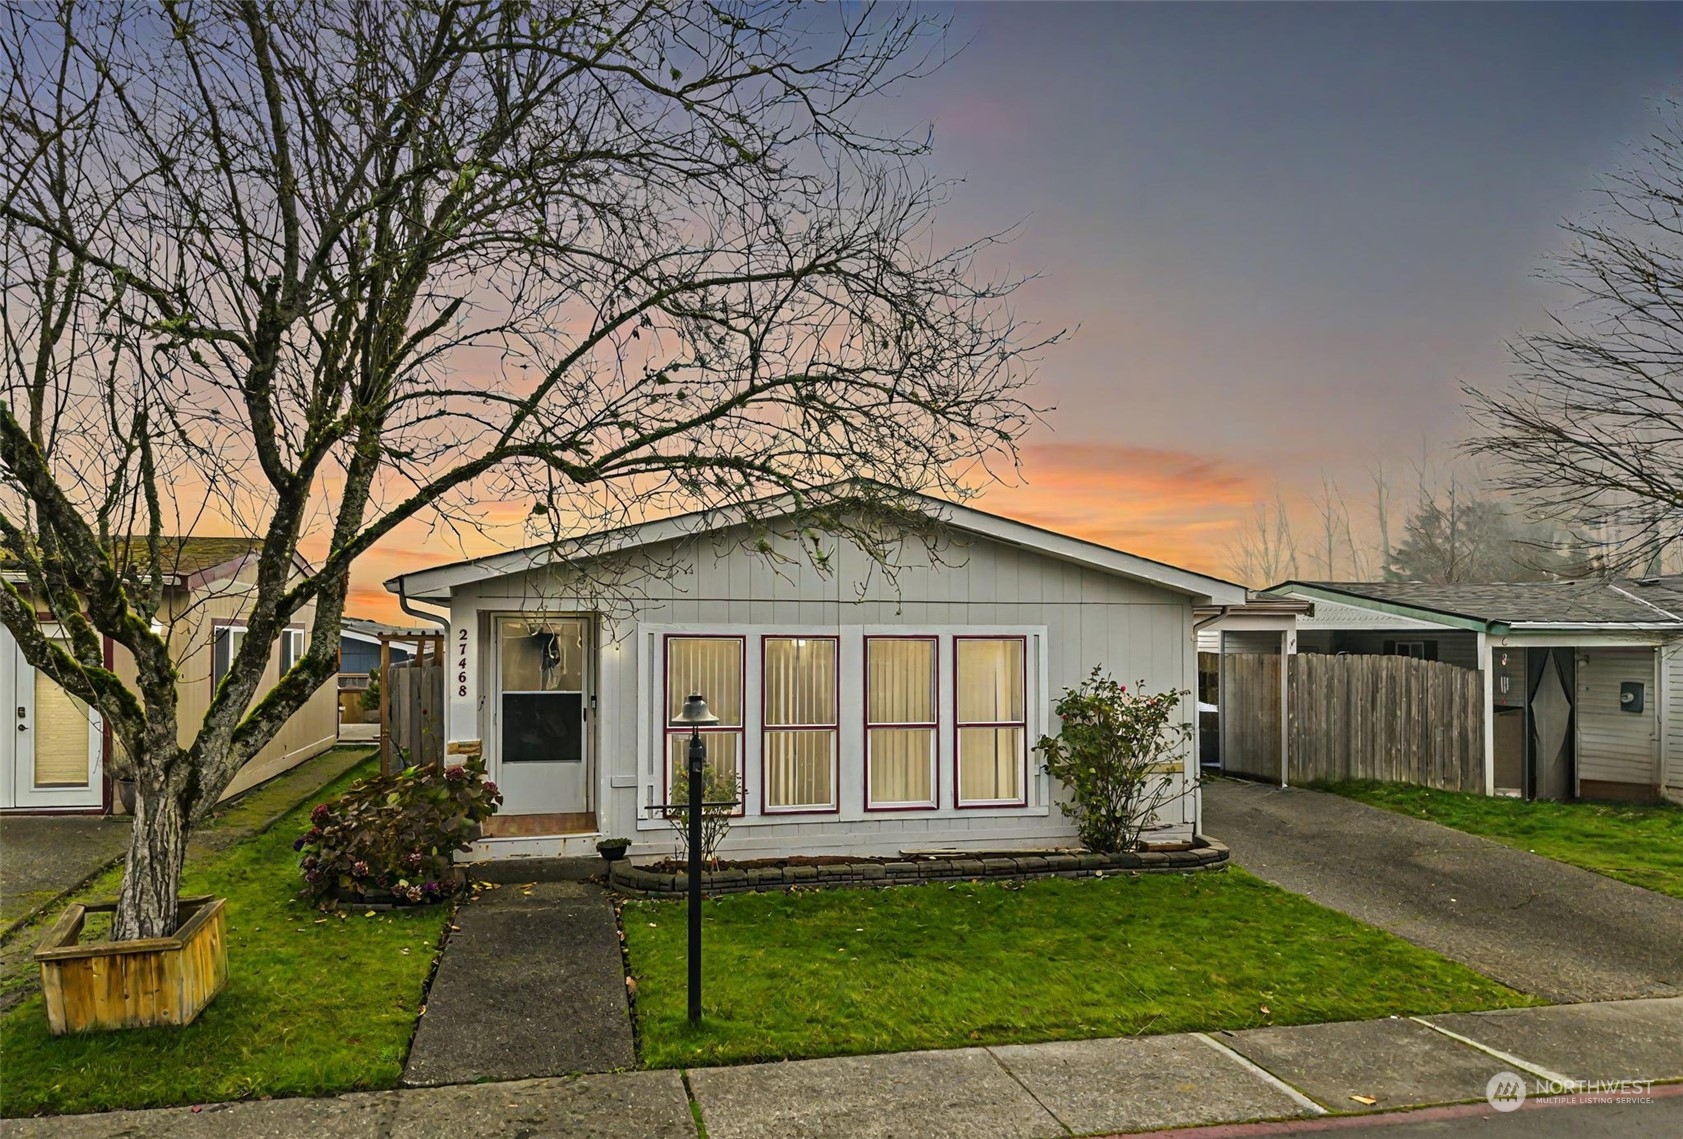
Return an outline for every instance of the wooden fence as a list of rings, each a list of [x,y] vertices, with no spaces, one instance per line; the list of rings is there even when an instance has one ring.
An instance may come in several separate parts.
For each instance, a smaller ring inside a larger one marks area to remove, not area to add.
[[[1369,779],[1420,784],[1444,790],[1483,791],[1483,674],[1447,663],[1384,655],[1337,655],[1302,653],[1288,657],[1288,782],[1298,786],[1314,780]],[[1279,779],[1278,656],[1229,655],[1223,661],[1223,770],[1259,778]]]
[[[411,661],[389,666],[385,695],[388,702],[386,730],[382,748],[382,767],[388,771],[415,764],[440,764],[443,756],[444,670],[441,663]]]

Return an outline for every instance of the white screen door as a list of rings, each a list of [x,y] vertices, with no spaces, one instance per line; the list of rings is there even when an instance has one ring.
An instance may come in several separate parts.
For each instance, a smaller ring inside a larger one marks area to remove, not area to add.
[[[496,729],[498,771],[493,775],[504,796],[503,814],[580,813],[590,811],[590,729],[591,625],[588,619],[520,616],[496,619],[498,677]]]

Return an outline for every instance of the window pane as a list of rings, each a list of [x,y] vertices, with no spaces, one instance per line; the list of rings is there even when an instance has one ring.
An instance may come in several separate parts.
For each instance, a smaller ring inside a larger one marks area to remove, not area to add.
[[[765,705],[764,722],[767,726],[802,725],[831,725],[835,723],[836,643],[833,639],[800,638],[771,638],[764,642]]]
[[[958,733],[959,763],[959,798],[961,802],[992,800],[1016,801],[1022,798],[1021,780],[1024,733],[1023,728],[961,728]]]
[[[740,638],[668,637],[667,642],[667,665],[668,721],[679,714],[688,695],[699,691],[722,726],[742,726],[742,663],[743,643]]]
[[[501,622],[502,685],[503,691],[583,691],[584,637],[584,621],[546,619],[507,619]]]
[[[834,803],[831,775],[835,731],[770,731],[765,736],[766,807],[770,808],[831,807]]]
[[[1022,639],[956,639],[957,665],[957,718],[960,723],[1022,721],[1026,719]]]
[[[503,696],[502,759],[506,762],[582,762],[582,693],[533,693],[508,693]]]
[[[740,735],[735,732],[703,732],[702,737],[705,742],[707,751],[706,762],[708,767],[719,773],[738,772],[737,799],[741,798],[738,746]],[[674,780],[686,770],[690,734],[686,732],[670,732],[668,736],[669,760],[669,773]],[[668,790],[668,800],[672,802],[670,786]]]
[[[89,783],[90,738],[90,710],[84,702],[69,693],[40,671],[36,671],[34,687],[35,708],[34,741],[34,785],[38,787],[86,787]]]
[[[874,728],[869,731],[870,775],[870,799],[873,804],[898,803],[929,803],[934,800],[931,780],[932,756],[935,732],[931,729],[892,729]]]
[[[907,723],[933,723],[936,718],[934,685],[935,663],[935,642],[930,640],[892,639],[873,638],[867,641],[867,721],[880,724]]]

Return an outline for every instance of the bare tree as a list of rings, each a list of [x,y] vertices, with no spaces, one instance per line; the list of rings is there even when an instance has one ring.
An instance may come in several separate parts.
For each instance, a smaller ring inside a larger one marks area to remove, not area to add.
[[[475,529],[487,501],[528,503],[534,527],[558,538],[675,507],[744,506],[781,491],[827,528],[892,511],[913,487],[960,495],[990,458],[1008,461],[1032,411],[1019,398],[1034,349],[1004,307],[1014,282],[986,279],[975,262],[987,243],[943,248],[931,228],[944,189],[919,167],[925,138],[878,137],[856,125],[861,101],[940,62],[941,27],[922,11],[754,2],[584,4],[569,0],[245,0],[142,3],[17,0],[4,14],[3,187],[5,399],[0,409],[0,539],[22,580],[0,588],[0,615],[30,663],[102,714],[135,768],[137,807],[114,932],[121,940],[171,932],[187,835],[247,761],[334,671],[338,628],[352,562],[408,518]],[[169,536],[203,511],[262,540],[243,642],[201,723],[180,725],[169,639],[155,630]],[[272,689],[258,696],[259,675],[288,619],[314,604],[311,648]],[[136,680],[127,685],[104,663],[105,639],[134,657]],[[313,536],[326,551],[302,568],[298,546]],[[63,634],[46,636],[38,605]]]
[[[1226,552],[1229,569],[1240,581],[1257,589],[1294,577],[1298,568],[1298,547],[1282,491],[1277,486],[1272,503],[1261,500],[1254,504],[1251,517],[1243,524],[1228,545]]]
[[[1683,105],[1670,99],[1660,108],[1661,124],[1628,168],[1607,178],[1600,190],[1600,207],[1583,219],[1563,225],[1571,244],[1550,263],[1544,274],[1576,295],[1576,303],[1547,330],[1526,336],[1511,348],[1517,372],[1505,391],[1467,390],[1471,411],[1482,430],[1471,449],[1500,460],[1502,485],[1531,496],[1545,514],[1572,519],[1578,528],[1606,535],[1610,569],[1653,563],[1683,535]]]

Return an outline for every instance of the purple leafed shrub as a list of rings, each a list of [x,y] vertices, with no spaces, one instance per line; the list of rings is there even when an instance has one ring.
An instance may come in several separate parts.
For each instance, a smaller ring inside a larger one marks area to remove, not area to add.
[[[503,799],[495,784],[486,778],[483,763],[476,758],[465,765],[445,769],[411,766],[391,776],[380,776],[354,783],[337,801],[316,805],[311,814],[311,828],[293,844],[302,854],[300,869],[306,883],[304,895],[324,904],[343,899],[390,898],[403,903],[435,902],[453,893],[452,853],[468,849],[479,823],[493,815]]]

